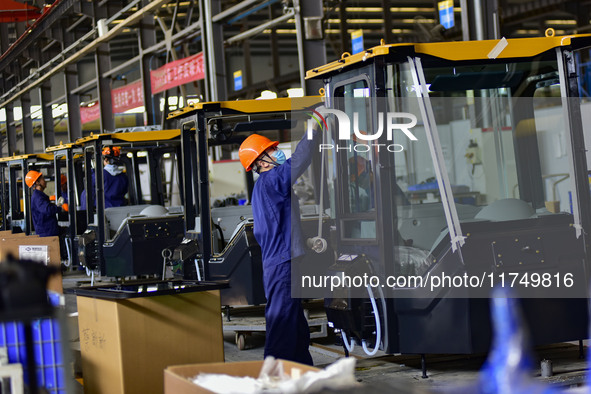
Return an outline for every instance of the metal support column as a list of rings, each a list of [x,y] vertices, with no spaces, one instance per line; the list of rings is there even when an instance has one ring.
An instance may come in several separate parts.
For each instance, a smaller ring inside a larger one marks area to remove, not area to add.
[[[499,23],[500,16],[499,5],[498,0],[485,0],[485,7],[483,11],[486,19],[486,28],[485,33],[486,39],[500,39],[500,21]]]
[[[496,39],[500,38],[499,11],[499,7],[498,0],[474,0],[473,2],[460,0],[463,35],[463,40],[479,40]]]
[[[276,29],[275,27],[272,27],[269,37],[270,42],[271,58],[273,74],[273,78],[278,78],[281,74],[280,67],[280,63],[278,49],[278,39]],[[276,15],[275,15],[273,7],[269,7],[269,19],[271,20],[275,19]]]
[[[144,105],[145,109],[144,116],[144,120],[149,126],[161,123],[161,114],[159,110],[159,105],[161,94],[153,94],[151,87],[150,70],[158,67],[157,61],[154,54],[145,55],[142,51],[153,46],[156,44],[156,35],[154,19],[153,15],[146,15],[141,20],[139,24],[138,41],[138,46],[140,50],[141,61],[140,62],[140,72],[144,96]],[[149,5],[150,0],[142,0],[142,7]]]
[[[242,42],[242,47],[244,62],[244,72],[245,82],[244,86],[248,87],[252,85],[253,81],[252,72],[252,64],[250,46],[250,41],[247,39]],[[248,23],[246,22],[248,18],[244,19],[245,23],[244,28],[246,31],[248,28]]]
[[[50,83],[46,82],[39,86],[39,99],[41,110],[41,118],[42,140],[43,146],[46,147],[55,145],[55,137],[53,119],[51,104],[51,90]]]
[[[206,65],[206,101],[222,101],[227,100],[227,92],[228,94],[226,79],[225,54],[223,45],[223,30],[221,22],[213,22],[213,15],[218,15],[221,11],[221,1],[201,0],[201,18],[203,22],[204,44],[204,54]]]
[[[9,37],[8,32],[8,25],[5,23],[0,23],[0,53],[5,53],[9,46],[8,37]],[[0,132],[0,157],[4,156],[4,148],[3,150],[4,143],[4,139],[7,138],[8,133],[7,132],[8,128],[5,126],[5,137]],[[6,76],[4,73],[0,73],[0,82],[3,86],[3,90],[6,91],[8,87],[6,85]],[[8,123],[6,121],[6,126]],[[8,148],[7,153],[8,155]]]
[[[384,15],[384,41],[388,44],[393,42],[392,25],[392,17],[390,0],[382,0],[382,7]]]
[[[8,29],[8,25],[5,23],[1,23],[0,26],[0,53],[2,53],[6,52],[9,47],[9,42],[8,38],[9,36]]]
[[[171,60],[177,60],[176,51],[172,44],[172,37],[177,18],[180,1],[181,0],[177,0],[176,2],[172,20],[171,25],[168,30],[160,18],[157,20],[161,23],[161,27],[165,35],[166,47],[167,48],[166,53],[165,64],[168,64]],[[161,128],[164,129],[165,127],[165,120],[167,117],[169,109],[169,100],[168,89],[164,91],[164,102],[161,121]],[[182,95],[186,97],[185,93]]]
[[[306,71],[327,63],[325,44],[324,38],[320,39],[304,39],[303,44],[303,65],[304,69],[300,70],[305,74]],[[299,0],[300,11],[296,13],[296,18],[300,20],[311,17],[323,18],[323,3],[316,0]],[[323,82],[320,80],[308,80],[302,86],[305,94],[316,95],[319,89],[323,87]],[[298,2],[294,1],[294,5]],[[343,3],[340,7],[344,7]]]
[[[8,144],[8,156],[15,155],[17,152],[17,144],[16,127],[14,121],[14,102],[10,102],[5,108],[6,118],[6,132]]]
[[[82,126],[80,112],[80,98],[78,94],[72,93],[66,93],[66,102],[68,113],[67,121],[68,129],[68,142],[73,142],[82,136]],[[72,92],[72,90],[78,87],[78,75],[75,64],[72,66],[67,66],[64,70],[64,84],[66,92]]]
[[[31,111],[31,103],[30,94],[27,92],[21,96],[22,120],[22,126],[24,149],[24,153],[26,154],[35,153],[34,145],[33,132],[33,127]]]
[[[349,40],[347,17],[346,6],[346,1],[342,0],[339,3],[339,26],[340,34],[341,54],[345,52],[351,52],[350,38]]]
[[[100,108],[100,132],[110,131],[114,131],[115,127],[115,123],[112,109],[111,86],[111,78],[103,76],[111,67],[109,43],[103,43],[96,48],[95,53],[95,67],[97,79],[97,89]],[[94,23],[98,24],[99,20],[108,18],[106,7],[100,7],[95,2],[94,13]]]
[[[470,33],[470,16],[468,0],[460,0],[461,14],[462,37],[462,41],[469,41],[471,36]]]
[[[9,229],[7,222],[7,215],[9,207],[8,204],[9,199],[7,183],[8,182],[7,178],[7,170],[4,168],[0,168],[0,220],[1,218],[0,229],[1,231],[5,231]]]
[[[68,142],[73,142],[82,136],[82,128],[80,112],[80,98],[78,93],[73,93],[79,85],[78,74],[76,65],[68,65],[63,69],[64,77],[64,84],[65,98],[68,114],[67,120],[68,138]],[[74,40],[76,38],[66,32],[67,26],[63,25],[62,28],[64,40],[62,44],[62,50],[69,46]],[[44,86],[50,87],[50,82],[44,82]],[[44,132],[46,127],[44,114]],[[51,98],[51,94],[49,93],[49,98]],[[51,108],[45,109],[51,111]]]

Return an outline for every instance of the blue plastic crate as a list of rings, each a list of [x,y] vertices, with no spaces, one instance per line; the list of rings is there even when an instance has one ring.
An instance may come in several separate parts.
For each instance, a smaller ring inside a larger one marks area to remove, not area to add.
[[[39,319],[32,322],[34,350],[38,386],[46,388],[51,394],[66,394],[66,367],[63,353],[64,345],[61,341],[61,331],[58,319]],[[0,347],[6,347],[7,349],[9,363],[19,363],[23,364],[24,380],[28,384],[28,376],[24,329],[23,322],[0,322]],[[52,298],[51,303],[56,304]]]

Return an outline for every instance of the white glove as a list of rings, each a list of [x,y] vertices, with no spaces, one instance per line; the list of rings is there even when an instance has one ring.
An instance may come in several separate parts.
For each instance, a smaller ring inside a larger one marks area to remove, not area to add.
[[[63,197],[64,196],[61,196],[57,199],[56,204],[59,208],[60,207],[65,203],[65,201]]]

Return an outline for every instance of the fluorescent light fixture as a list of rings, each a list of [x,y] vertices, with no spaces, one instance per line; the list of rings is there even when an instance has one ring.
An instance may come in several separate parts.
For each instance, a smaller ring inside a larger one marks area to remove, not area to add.
[[[141,106],[134,108],[124,111],[123,113],[143,113],[145,111],[145,107],[144,106]]]
[[[390,12],[403,13],[411,13],[424,12],[426,13],[433,12],[436,10],[432,7],[390,7]],[[346,12],[355,12],[360,13],[358,12],[374,13],[372,12],[380,13],[384,12],[382,7],[346,7]],[[341,9],[337,6],[334,10],[338,12]],[[454,7],[454,11],[457,9]]]
[[[287,89],[288,98],[289,97],[304,97],[304,93],[302,88],[289,88],[291,89]]]
[[[540,31],[536,29],[524,30],[526,29],[520,29],[515,31],[516,34],[529,35],[539,35]],[[558,33],[557,29],[556,32],[557,33]]]
[[[379,7],[346,7],[346,12],[383,12],[383,8]],[[337,6],[337,10],[340,11],[340,10]]]
[[[416,23],[427,24],[431,24],[437,22],[433,19],[424,18],[420,18],[418,19],[402,19],[401,21],[402,23],[411,24]]]
[[[360,23],[373,24],[382,24],[384,23],[383,19],[347,19],[347,23],[357,23],[362,24]],[[334,24],[340,23],[340,19],[328,19],[328,23],[336,23]]]
[[[391,7],[390,10],[392,12],[407,12],[411,13],[424,12],[434,12],[434,8],[426,7]]]
[[[396,34],[411,34],[413,33],[412,29],[392,29],[392,32]],[[363,29],[364,33],[364,34],[368,34],[373,33],[378,34],[383,32],[382,30],[370,29]],[[326,29],[325,32],[327,34],[340,34],[340,30],[338,29]],[[348,29],[347,31],[349,34],[358,29]]]
[[[385,20],[381,19],[348,19],[347,21],[348,23],[359,24],[364,24],[362,23],[369,24],[383,24]]]
[[[578,23],[574,20],[547,20],[546,19],[545,24],[550,25],[575,25]]]
[[[67,105],[65,103],[60,105],[54,104],[52,106],[52,117],[54,118],[59,117],[63,115],[68,113],[67,109]]]
[[[277,98],[277,94],[276,93],[269,90],[266,90],[262,91],[260,96],[255,99],[273,99]]]
[[[296,34],[296,30],[294,29],[277,29],[274,31],[278,34]],[[271,29],[267,29],[262,32],[269,35],[271,33]]]

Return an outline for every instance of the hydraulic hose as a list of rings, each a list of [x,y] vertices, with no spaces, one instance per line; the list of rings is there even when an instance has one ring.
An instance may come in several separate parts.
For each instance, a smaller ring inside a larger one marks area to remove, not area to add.
[[[347,338],[346,334],[344,330],[341,330],[341,334],[343,342],[344,345],[348,352],[352,352],[354,350],[355,344],[354,340],[352,337],[350,344]]]
[[[72,246],[70,245],[71,239],[66,237],[64,240],[65,248],[66,246],[67,258],[67,263],[63,264],[67,267],[70,267],[72,259],[72,254],[71,250]]]
[[[372,356],[376,354],[379,349],[380,344],[381,340],[381,327],[379,315],[376,302],[371,289],[368,284],[367,288],[371,303],[372,304],[373,312],[376,324],[376,335],[375,346],[373,350],[369,352],[365,339],[362,340],[362,345],[363,349],[367,355]]]

